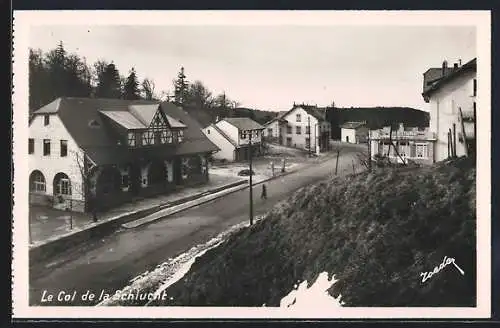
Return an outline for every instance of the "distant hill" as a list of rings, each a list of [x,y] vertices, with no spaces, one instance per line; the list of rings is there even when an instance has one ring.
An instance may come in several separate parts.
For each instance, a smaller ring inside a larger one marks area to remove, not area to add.
[[[418,127],[429,127],[429,113],[421,110],[407,107],[371,107],[339,108],[335,108],[327,108],[326,117],[332,126],[332,139],[340,139],[340,125],[349,121],[366,121],[368,126],[371,128],[378,128],[392,124],[395,125],[402,123],[407,126]]]
[[[185,107],[185,110],[204,127],[209,125],[217,120],[217,118],[221,119],[228,116],[233,117],[247,117],[252,119],[261,124],[263,124],[275,117],[279,113],[270,111],[266,111],[241,107],[236,108],[231,111],[224,111],[220,109],[215,108],[209,109],[201,109],[193,107]]]
[[[279,113],[272,111],[267,111],[255,109],[246,108],[242,107],[234,108],[234,112],[233,116],[236,117],[247,117],[252,119],[261,124],[263,124],[274,118]]]

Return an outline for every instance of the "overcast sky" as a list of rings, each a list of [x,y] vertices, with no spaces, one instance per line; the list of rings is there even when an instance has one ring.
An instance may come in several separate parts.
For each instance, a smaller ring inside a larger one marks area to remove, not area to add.
[[[325,106],[334,102],[339,107],[362,106],[406,106],[427,110],[427,106],[422,99],[422,74],[430,67],[439,67],[445,58],[452,65],[460,59],[465,63],[476,56],[476,32],[475,27],[369,26],[137,26],[39,26],[31,29],[30,47],[46,51],[55,47],[60,40],[64,43],[66,50],[84,56],[89,64],[99,59],[114,61],[122,75],[127,75],[131,67],[135,68],[140,79],[148,77],[155,81],[156,90],[172,91],[172,82],[181,66],[185,66],[185,72],[189,81],[201,80],[214,93],[225,91],[228,96],[246,107],[271,110],[287,110],[294,102],[303,102]]]

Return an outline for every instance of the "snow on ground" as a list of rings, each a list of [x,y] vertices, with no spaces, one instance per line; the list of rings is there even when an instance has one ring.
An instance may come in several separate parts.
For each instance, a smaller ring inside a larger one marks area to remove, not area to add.
[[[205,243],[194,246],[186,252],[161,264],[157,265],[153,271],[147,271],[137,276],[131,280],[129,285],[117,291],[114,295],[133,294],[137,292],[141,294],[148,293],[160,294],[171,285],[181,279],[190,269],[196,258],[202,255],[209,250],[216,247],[222,242],[231,234],[239,230],[248,226],[249,222],[242,222],[231,227]],[[98,306],[114,306],[127,305],[126,302],[120,301],[119,298],[115,298],[111,297],[96,305]],[[255,222],[260,221],[262,216],[255,217]]]
[[[280,307],[295,310],[305,310],[313,308],[319,310],[342,307],[341,295],[337,298],[330,296],[327,290],[337,281],[333,275],[329,280],[327,272],[322,272],[318,277],[313,285],[307,288],[307,281],[303,281],[299,286],[295,285],[293,290],[287,295],[280,300]]]

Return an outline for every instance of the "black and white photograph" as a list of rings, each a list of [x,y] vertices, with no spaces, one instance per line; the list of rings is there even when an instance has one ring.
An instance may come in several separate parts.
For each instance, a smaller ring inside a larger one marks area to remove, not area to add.
[[[13,315],[18,317],[163,318],[489,318],[491,289],[490,118],[490,13],[486,11],[383,12],[331,11],[316,12],[136,11],[62,11],[42,12],[14,11],[13,159],[14,163],[13,256]]]

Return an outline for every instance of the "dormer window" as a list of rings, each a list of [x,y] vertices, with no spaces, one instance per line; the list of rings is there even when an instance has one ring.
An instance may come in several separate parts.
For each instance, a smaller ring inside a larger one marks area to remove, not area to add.
[[[95,120],[91,120],[90,122],[89,120],[88,126],[91,128],[98,128],[100,127],[100,123]]]
[[[50,124],[50,115],[44,115],[44,126],[46,126]]]
[[[179,130],[178,133],[178,141],[179,143],[183,141],[184,136],[184,132],[183,130]]]

